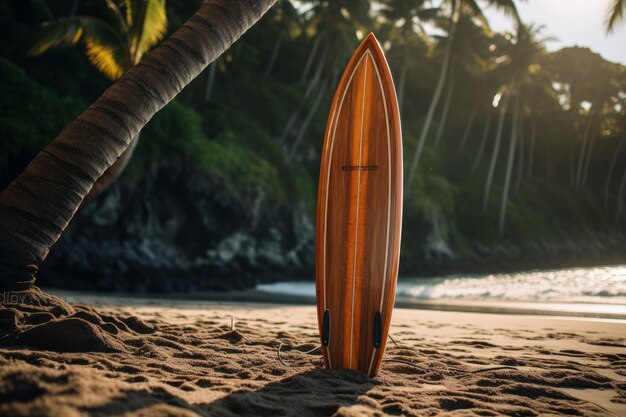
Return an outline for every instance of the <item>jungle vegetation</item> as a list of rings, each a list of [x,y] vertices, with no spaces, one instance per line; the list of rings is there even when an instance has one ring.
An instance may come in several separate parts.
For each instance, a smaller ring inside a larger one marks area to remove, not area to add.
[[[138,145],[129,165],[119,167],[110,180],[131,182],[146,170],[174,156],[185,158],[190,168],[208,172],[224,183],[238,200],[253,202],[262,194],[262,210],[269,214],[283,207],[300,206],[313,215],[319,158],[329,105],[342,70],[361,38],[372,30],[385,49],[394,76],[402,113],[405,161],[405,200],[403,257],[423,250],[428,243],[443,252],[468,250],[476,241],[483,245],[565,239],[589,231],[625,231],[626,156],[626,69],[585,48],[571,47],[555,52],[547,52],[545,29],[520,20],[513,0],[376,1],[362,0],[279,0],[266,16],[196,78],[160,112],[131,140],[130,152]],[[2,78],[0,100],[0,154],[3,188],[23,169],[27,162],[109,86],[200,7],[203,1],[126,0],[1,1],[0,71]],[[486,6],[497,8],[516,24],[513,33],[495,33],[483,13]],[[620,22],[626,2],[616,0],[607,21],[607,31]]]

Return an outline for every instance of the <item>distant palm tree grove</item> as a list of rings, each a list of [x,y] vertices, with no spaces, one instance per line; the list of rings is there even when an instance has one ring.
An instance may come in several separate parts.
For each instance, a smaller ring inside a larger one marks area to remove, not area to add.
[[[100,179],[42,268],[43,282],[62,286],[69,285],[67,275],[93,274],[94,264],[100,277],[80,285],[133,290],[214,288],[248,286],[278,270],[285,275],[308,273],[312,269],[316,194],[321,146],[332,96],[348,60],[364,36],[373,31],[384,49],[393,74],[401,112],[404,149],[404,218],[401,266],[404,275],[420,275],[463,268],[506,269],[521,259],[527,267],[617,260],[626,243],[626,68],[588,49],[574,46],[550,52],[545,47],[550,39],[544,27],[521,20],[514,0],[278,0],[265,17],[213,63],[140,131],[119,160]],[[6,187],[29,161],[109,86],[202,6],[202,0],[0,0],[0,186]],[[606,30],[610,33],[624,19],[626,1],[608,0]],[[505,15],[515,29],[510,33],[493,32],[485,15],[486,7]],[[173,277],[194,276],[175,282],[155,282],[155,268]],[[208,284],[213,276],[233,276],[231,284]],[[110,276],[130,277],[131,283],[107,283]]]

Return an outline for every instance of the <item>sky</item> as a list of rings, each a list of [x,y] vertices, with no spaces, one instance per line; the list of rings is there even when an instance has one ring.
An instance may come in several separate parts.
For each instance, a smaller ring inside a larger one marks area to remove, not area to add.
[[[622,21],[611,35],[606,34],[604,23],[609,0],[526,0],[525,2],[516,1],[522,21],[526,23],[534,23],[545,26],[542,33],[543,37],[551,37],[556,39],[547,43],[548,50],[553,51],[565,46],[572,46],[576,45],[590,48],[594,52],[600,53],[605,59],[626,65],[626,20]],[[495,10],[491,9],[485,13],[494,31],[513,30],[513,22],[510,18]]]

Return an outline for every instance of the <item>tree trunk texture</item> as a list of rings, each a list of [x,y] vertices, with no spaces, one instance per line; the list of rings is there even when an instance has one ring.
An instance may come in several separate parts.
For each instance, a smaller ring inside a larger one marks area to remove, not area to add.
[[[275,0],[211,0],[203,5],[183,26],[128,71],[35,157],[22,173],[0,194],[0,290],[24,290],[32,287],[38,267],[62,233],[87,194],[106,170],[113,165],[152,116],[170,101],[194,78],[234,42],[268,10]]]
[[[419,164],[419,161],[428,136],[435,112],[442,94],[449,69],[453,42],[456,29],[456,22],[454,22],[454,17],[456,13],[456,9],[454,6],[450,18],[450,31],[446,45],[442,67],[433,98],[432,98],[417,145],[409,170],[406,181],[406,189],[411,190],[412,183]],[[411,194],[410,191],[405,194],[405,198]]]
[[[483,132],[478,150],[471,168],[471,172],[473,174],[478,167],[483,156],[489,134],[491,129],[492,119],[492,111],[493,110],[489,109],[487,114],[487,118],[483,130]]]
[[[510,93],[506,91],[502,94],[504,94],[502,106],[500,112],[494,146],[485,185],[483,200],[483,213],[487,210],[496,165],[504,126],[505,119],[510,98]]]
[[[126,149],[119,157],[104,173],[96,182],[84,199],[82,205],[94,199],[110,186],[122,173],[128,164],[133,155],[139,141],[140,135],[142,133],[138,133],[132,140],[128,147]]]
[[[442,137],[446,127],[447,121],[452,100],[454,91],[455,76],[454,65],[450,69],[448,88],[442,109],[442,113],[440,121],[435,138],[435,145],[438,145]]]
[[[478,112],[479,104],[479,100],[477,99],[474,104],[471,111],[463,136],[462,136],[458,150],[459,152],[463,151],[466,145],[469,138]]]
[[[276,41],[272,51],[268,65],[266,69],[265,74],[267,76],[269,76],[274,66],[283,42],[283,35],[281,34]]]
[[[513,167],[515,159],[515,152],[517,147],[518,131],[519,128],[518,123],[520,111],[520,98],[518,94],[515,101],[515,106],[513,116],[513,120],[511,128],[511,137],[508,157],[501,202],[499,220],[499,231],[501,235],[504,233],[505,222],[506,218],[506,211]]]
[[[613,155],[609,168],[605,182],[603,204],[604,202],[604,208],[608,210],[609,206],[610,190],[610,186],[614,171],[617,160],[621,152],[622,147],[625,139],[620,139],[618,146]]]

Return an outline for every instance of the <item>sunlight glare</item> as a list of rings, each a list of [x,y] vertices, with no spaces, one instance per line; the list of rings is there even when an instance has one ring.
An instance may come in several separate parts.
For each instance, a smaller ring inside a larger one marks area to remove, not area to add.
[[[498,93],[497,92],[493,98],[492,102],[492,106],[495,108],[497,108],[501,99],[503,93],[499,92]]]

